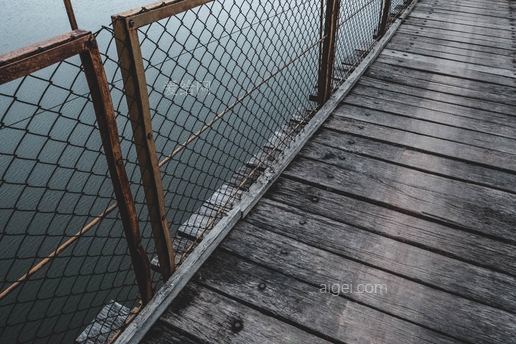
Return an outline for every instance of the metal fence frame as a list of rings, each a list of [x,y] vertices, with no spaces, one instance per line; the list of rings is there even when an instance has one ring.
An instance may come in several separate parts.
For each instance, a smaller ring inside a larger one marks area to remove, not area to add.
[[[272,170],[267,170],[261,175],[256,184],[234,209],[212,230],[197,249],[189,256],[172,277],[157,293],[153,300],[128,326],[115,340],[114,344],[135,344],[141,341],[152,325],[167,308],[198,269],[239,220],[246,216],[302,148],[322,125],[358,81],[368,67],[381,52],[404,19],[416,4],[418,0],[403,0],[404,11],[399,12],[400,17],[395,23],[391,16],[393,10],[391,0],[382,0],[382,8],[375,37],[377,43],[363,59],[361,63],[336,90],[332,88],[332,68],[319,68],[319,82],[317,86],[318,94],[310,98],[320,104],[319,110],[308,123],[303,123],[304,127],[300,133],[278,161],[278,165]],[[335,54],[336,24],[338,20],[338,12],[340,0],[320,0],[326,2],[333,10],[327,15],[331,23],[321,29],[321,58],[319,63],[323,63],[322,55],[326,54],[328,61],[334,62]],[[321,101],[320,95],[327,97],[325,102]],[[321,16],[326,13],[322,5]],[[331,37],[326,44],[324,42],[326,37]],[[390,21],[394,24],[389,28]]]
[[[117,202],[110,207],[119,209],[135,275],[142,302],[147,305],[154,295],[149,257],[142,245],[139,221],[124,162],[109,86],[95,37],[91,32],[76,29],[72,32],[0,57],[0,84],[14,80],[73,56],[80,55],[92,100],[111,179]],[[160,2],[140,9],[128,11],[112,17],[112,23],[125,94],[140,171],[161,275],[164,281],[168,281],[176,269],[176,257],[171,238],[175,234],[170,232],[164,201],[164,190],[152,128],[149,98],[143,60],[138,33],[138,28],[178,14],[208,3],[214,0],[170,0]],[[317,86],[317,94],[313,99],[321,109],[334,93],[332,80],[334,76],[335,54],[341,0],[321,0],[321,18],[319,72]],[[83,228],[36,264],[25,274],[0,293],[0,300],[57,256],[94,226]],[[391,0],[382,0],[382,8],[375,37],[380,40],[387,31],[392,11]],[[72,28],[78,27],[69,2],[64,0]],[[404,0],[407,6],[411,1]],[[297,123],[301,126],[307,123]]]
[[[82,63],[92,99],[100,135],[111,179],[117,202],[116,206],[120,212],[124,230],[130,252],[135,274],[143,303],[147,303],[153,295],[151,280],[150,263],[146,253],[142,246],[138,219],[134,201],[129,182],[125,169],[113,107],[107,81],[98,47],[95,38],[91,32],[79,30],[74,31],[28,47],[20,49],[0,57],[0,84],[15,80],[74,56],[79,55]],[[57,247],[45,258],[41,260],[15,282],[0,293],[0,300],[42,268],[91,229],[93,226],[83,227],[80,231]]]
[[[153,135],[148,93],[143,60],[138,33],[138,28],[202,5],[214,0],[174,0],[156,3],[140,9],[127,11],[112,17],[112,21],[127,103],[140,167],[156,250],[160,271],[164,281],[168,280],[176,268],[175,252],[171,239],[174,234],[169,228],[166,215],[162,182],[157,153]]]

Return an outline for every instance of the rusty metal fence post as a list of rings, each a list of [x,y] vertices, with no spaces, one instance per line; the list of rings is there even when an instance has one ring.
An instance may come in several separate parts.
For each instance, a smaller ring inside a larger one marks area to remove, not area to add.
[[[381,38],[385,34],[390,13],[391,7],[391,0],[383,0],[382,5],[382,9],[380,15],[379,23],[375,38]]]
[[[212,0],[170,0],[159,2],[138,10],[131,10],[112,17],[112,22],[125,93],[140,169],[147,204],[161,273],[164,280],[167,280],[175,269],[175,251],[170,238],[175,235],[169,228],[164,205],[164,191],[153,134],[148,91],[138,31],[139,28],[169,17],[187,10],[214,1]]]
[[[164,198],[163,189],[157,154],[153,135],[147,87],[143,62],[138,36],[138,32],[133,20],[122,17],[113,17],[114,32],[127,103],[140,170],[154,239],[160,267],[160,271],[164,280],[168,280],[175,268],[175,253],[171,242],[164,204]]]
[[[128,178],[125,170],[116,122],[110,94],[103,66],[94,35],[89,32],[78,30],[36,45],[13,52],[0,59],[0,84],[20,78],[74,56],[79,55],[85,71],[85,75],[88,83],[103,147],[125,234],[136,278],[143,303],[147,303],[153,295],[151,276],[150,263],[146,253],[142,246],[137,213]],[[91,229],[94,226],[86,226],[77,233],[62,243],[47,256],[36,264],[1,293],[2,298],[39,271]]]
[[[101,58],[96,42],[93,37],[89,42],[89,49],[79,55],[83,64],[95,110],[97,122],[110,172],[112,183],[116,196],[121,219],[125,229],[129,249],[143,303],[146,304],[151,298],[153,293],[149,259],[141,244],[141,238],[138,218],[128,178],[125,169],[111,97]]]
[[[319,105],[324,104],[330,96],[332,91],[332,81],[334,65],[336,41],[337,36],[339,12],[340,12],[340,0],[326,0],[326,5],[324,19],[324,30],[321,38],[322,42],[322,48],[320,60],[318,82],[318,94],[317,98]]]

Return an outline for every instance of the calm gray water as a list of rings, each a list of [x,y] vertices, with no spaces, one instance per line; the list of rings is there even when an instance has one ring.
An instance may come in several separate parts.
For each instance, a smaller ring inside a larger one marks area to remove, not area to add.
[[[70,30],[69,24],[62,0],[0,0],[0,6],[2,17],[0,24],[0,54],[13,50],[38,41],[47,39],[53,36],[61,34]],[[125,10],[142,6],[151,2],[147,0],[72,0],[79,26],[88,30],[95,31],[104,25],[109,23],[111,15]]]
[[[162,35],[163,28],[155,24],[141,36],[157,151],[161,159],[217,114],[232,104],[264,76],[276,73],[266,84],[256,90],[212,129],[162,168],[168,219],[176,227],[261,146],[273,132],[292,115],[314,105],[307,100],[316,83],[318,48],[302,53],[318,38],[318,15],[308,19],[300,8],[317,8],[318,0],[264,1],[268,6],[258,6],[251,11],[247,2],[240,0],[214,1],[211,10],[219,15],[216,20],[206,8],[169,22],[167,27],[172,34]],[[11,98],[7,95],[16,93],[20,100],[34,103],[46,87],[46,83],[31,79],[20,85],[18,81],[0,87],[0,115],[2,126],[0,133],[0,224],[0,276],[13,280],[34,264],[34,256],[42,257],[58,245],[64,234],[71,235],[108,206],[112,195],[98,136],[95,132],[91,104],[83,99],[69,99],[58,86],[50,89],[39,103],[40,108],[19,102],[10,107]],[[26,342],[71,342],[107,300],[114,299],[128,306],[137,297],[120,225],[115,213],[97,228],[67,251],[46,270],[33,278],[0,304],[0,342],[11,343],[19,336]],[[0,54],[70,30],[65,11],[60,0],[0,0],[4,20],[0,23]],[[112,14],[149,3],[141,0],[74,0],[74,5],[79,27],[94,31],[109,23]],[[129,175],[134,184],[133,190],[140,213],[142,233],[148,234],[142,190],[138,187],[139,175],[129,126],[125,116],[126,108],[120,92],[115,90],[112,95],[117,110],[121,113],[118,122]],[[371,20],[356,15],[343,32],[363,31],[362,39],[353,39],[354,46],[346,47],[345,54],[368,45],[372,36]],[[63,66],[53,78],[55,85],[73,89],[77,95],[89,93],[84,79],[74,81],[76,69]],[[209,92],[202,94],[163,96],[170,81],[177,82],[209,82]],[[115,46],[108,47],[110,33],[104,30],[98,37],[100,49],[116,60]],[[106,72],[114,87],[121,90],[120,76],[113,63],[106,63]],[[54,70],[48,69],[37,74],[44,79],[49,78]],[[288,68],[280,72],[275,69],[296,58]],[[370,0],[347,0],[347,5],[365,3]],[[17,257],[15,265],[10,264],[11,257]],[[152,246],[147,234],[145,244]],[[368,11],[376,12],[378,5]]]

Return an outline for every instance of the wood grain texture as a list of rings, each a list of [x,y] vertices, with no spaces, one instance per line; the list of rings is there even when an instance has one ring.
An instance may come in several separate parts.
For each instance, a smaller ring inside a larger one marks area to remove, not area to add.
[[[427,89],[425,83],[421,83],[417,86],[412,86],[400,84],[390,81],[385,81],[374,78],[365,77],[360,80],[360,85],[379,88],[406,94],[419,95],[423,97],[447,103],[447,104],[458,105],[465,107],[487,111],[489,113],[499,113],[509,115],[514,115],[515,106],[491,101],[487,101],[483,99],[478,99],[466,97],[462,95],[455,95],[452,93],[442,92],[446,90],[433,89],[431,84]]]
[[[516,316],[506,312],[443,292],[337,255],[266,230],[264,227],[257,227],[247,223],[240,223],[222,244],[223,248],[257,263],[315,286],[323,284],[374,285],[383,285],[387,287],[387,293],[346,293],[350,299],[404,319],[448,335],[460,340],[478,343],[511,343],[516,332]],[[497,319],[495,323],[492,319]]]
[[[458,32],[468,33],[474,31],[475,34],[485,36],[486,39],[494,39],[511,40],[511,33],[507,26],[505,29],[495,28],[491,28],[480,26],[475,26],[473,30],[470,24],[451,22],[444,22],[427,18],[417,18],[413,17],[407,19],[406,23],[410,25],[419,26],[427,28],[444,28],[449,31]]]
[[[512,139],[516,139],[516,134],[515,130],[516,122],[513,118],[501,118],[509,125],[501,125],[488,119],[472,117],[460,114],[450,113],[434,110],[425,107],[415,106],[404,103],[401,95],[393,93],[381,92],[376,92],[376,89],[372,89],[371,92],[363,92],[357,91],[346,98],[345,103],[363,108],[363,112],[369,113],[367,110],[375,111],[381,113],[389,113],[406,117],[423,120],[456,128],[465,129],[472,131],[471,135],[475,135],[477,132],[481,135],[487,134]],[[381,97],[390,98],[390,101],[382,101]]]
[[[510,57],[513,52],[512,50],[508,49],[485,46],[477,44],[472,44],[468,42],[461,41],[457,41],[452,39],[447,39],[443,36],[426,35],[424,36],[420,35],[416,32],[403,32],[399,31],[395,38],[400,39],[407,40],[411,42],[415,41],[428,43],[433,44],[437,46],[437,48],[442,48],[447,47],[460,49],[465,50],[474,54],[478,52],[492,54],[505,57]]]
[[[330,162],[320,159],[328,154],[330,148],[315,144],[301,152],[301,156],[285,171],[284,175],[328,188],[413,214],[442,221],[452,226],[456,226],[508,242],[514,242],[514,224],[516,220],[516,209],[512,206],[516,201],[516,195],[475,185],[452,180],[342,151],[340,158]]]
[[[419,247],[474,264],[516,276],[516,250],[514,245],[504,243],[473,234],[422,218],[414,216],[344,195],[326,190],[323,188],[282,177],[277,183],[273,191],[268,194],[266,198],[296,207],[308,213],[316,214],[388,237],[396,240],[405,242]]]
[[[323,339],[251,308],[228,297],[193,282],[186,287],[167,311],[162,315],[161,320],[174,327],[178,327],[205,342],[216,343],[254,343],[258,344],[267,343],[273,344],[280,343],[331,343]]]
[[[448,140],[477,147],[511,154],[516,156],[516,139],[501,136],[476,130],[475,122],[468,126],[469,119],[454,118],[449,116],[450,120],[446,124],[439,123],[445,121],[442,117],[429,115],[417,117],[411,114],[401,115],[389,112],[373,110],[359,106],[344,104],[334,112],[334,116],[349,118],[415,133]]]
[[[195,280],[220,292],[252,305],[276,317],[297,325],[321,336],[331,337],[336,342],[367,344],[372,342],[391,343],[456,343],[457,341],[439,333],[389,315],[350,300],[344,296],[339,297],[331,293],[324,293],[320,291],[320,287],[309,284],[231,254],[223,250],[218,250],[200,271]],[[370,319],[378,319],[372,323]]]
[[[451,32],[441,28],[427,28],[410,25],[405,25],[400,28],[400,33],[416,35],[424,37],[440,39],[457,42],[480,46],[486,48],[502,49],[509,52],[514,50],[509,40],[501,41],[493,39],[489,40],[484,36],[472,33],[456,32]],[[510,26],[509,22],[506,23]]]
[[[310,245],[402,276],[455,294],[511,312],[516,314],[516,296],[511,292],[516,282],[516,278],[469,264],[405,243],[338,221],[310,213],[273,201],[262,201],[245,221],[260,227]],[[326,240],[329,236],[333,240]],[[468,283],[475,280],[474,284]],[[324,232],[324,236],[318,235]]]
[[[463,161],[474,163],[490,168],[502,170],[511,173],[516,172],[516,162],[514,159],[513,154],[486,149],[439,138],[414,133],[353,119],[336,116],[330,119],[325,125],[325,127],[336,130],[373,138],[384,141],[402,145],[426,152],[452,158]]]
[[[374,139],[367,137],[350,134],[345,131],[338,131],[325,128],[321,130],[320,134],[314,137],[312,142],[320,143],[338,149],[328,153],[324,158],[329,159],[340,155],[339,149],[366,156],[429,173],[434,174],[448,178],[476,184],[509,192],[516,193],[516,175],[452,158],[423,152],[394,142],[388,142]],[[354,142],[352,145],[347,142]]]
[[[471,80],[465,80],[462,78],[403,68],[398,66],[385,64],[379,62],[367,70],[367,76],[378,79],[408,86],[412,86],[419,87],[423,86],[432,90],[464,97],[469,98],[486,100],[492,102],[506,104],[516,106],[516,101],[513,96],[514,92],[514,88],[499,85],[487,84],[482,82]]]
[[[462,17],[458,17],[452,13],[440,12],[434,12],[426,11],[422,9],[416,9],[411,13],[411,18],[415,18],[424,19],[445,23],[462,24],[468,26],[472,26],[476,28],[483,28],[494,29],[499,30],[510,31],[510,26],[508,26],[487,20],[484,20],[480,17],[475,20],[469,20]]]
[[[404,108],[399,104],[404,104],[410,108],[413,106],[419,108],[446,114],[453,118],[455,116],[474,119],[487,123],[492,123],[494,126],[499,128],[502,133],[512,132],[516,126],[516,122],[511,114],[500,114],[492,111],[473,108],[469,106],[458,105],[439,100],[436,100],[426,96],[424,91],[422,91],[417,88],[413,88],[389,90],[372,86],[364,86],[360,84],[353,90],[352,95],[360,95],[377,98],[374,103],[377,107],[386,106]],[[367,106],[365,103],[360,106]],[[392,88],[396,88],[395,83]],[[392,101],[393,105],[389,105]]]
[[[199,339],[192,336],[192,335],[178,329],[169,324],[169,323],[159,320],[146,335],[141,342],[143,344],[202,344],[203,342]]]

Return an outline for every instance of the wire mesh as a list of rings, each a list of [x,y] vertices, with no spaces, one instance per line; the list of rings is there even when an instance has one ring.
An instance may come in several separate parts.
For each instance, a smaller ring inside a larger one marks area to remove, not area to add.
[[[275,162],[258,154],[268,142],[272,140],[291,124],[290,120],[295,117],[300,119],[314,112],[317,106],[308,99],[315,90],[317,79],[319,45],[320,7],[316,1],[297,0],[291,2],[215,1],[180,14],[140,28],[138,32],[142,48],[155,139],[165,191],[165,202],[168,218],[177,230],[176,241],[197,241],[214,221],[237,196],[244,178],[254,178],[250,172],[258,167],[262,170]],[[219,198],[206,205],[203,212],[197,212],[212,195]],[[279,141],[276,150],[285,149],[286,142]],[[208,209],[213,211],[210,217],[205,215]]]
[[[339,21],[337,32],[334,71],[332,81],[332,85],[334,89],[341,85],[349,76],[368,54],[376,42],[375,38],[379,28],[379,21],[381,18],[381,12],[383,8],[383,1],[371,0],[358,0],[356,1],[342,1],[340,6]],[[392,23],[407,7],[411,1],[403,0],[392,0],[388,16],[388,24]]]
[[[141,27],[137,31],[143,62],[155,145],[163,189],[166,218],[170,225],[179,265],[266,168],[274,168],[277,159],[318,109],[318,104],[310,99],[317,93],[325,4],[325,0],[259,0],[217,0]],[[0,172],[1,176],[0,195],[0,291],[4,291],[71,237],[74,242],[0,300],[0,337],[3,343],[42,343],[73,342],[81,334],[91,342],[104,342],[113,336],[112,329],[121,326],[140,307],[138,291],[96,123],[91,99],[80,61],[76,56],[22,78],[0,86]],[[113,28],[107,25],[95,34],[100,47],[116,114],[125,166],[134,196],[144,247],[157,270],[156,252],[128,106]],[[344,82],[373,46],[382,4],[381,0],[341,0],[332,83],[334,89]],[[391,21],[408,5],[407,1],[394,0],[390,9]],[[159,273],[152,275],[155,290],[161,285]],[[95,318],[100,329],[89,326]]]
[[[71,342],[85,326],[110,299],[132,303],[138,298],[131,265],[127,257],[127,247],[115,201],[90,96],[79,58],[73,57],[17,80],[0,86],[1,140],[0,171],[2,183],[0,189],[1,237],[2,253],[0,257],[1,290],[5,289],[22,279],[21,284],[0,301],[0,336],[3,342]],[[23,279],[25,274],[53,254],[56,249],[71,241],[70,245],[28,278]]]

